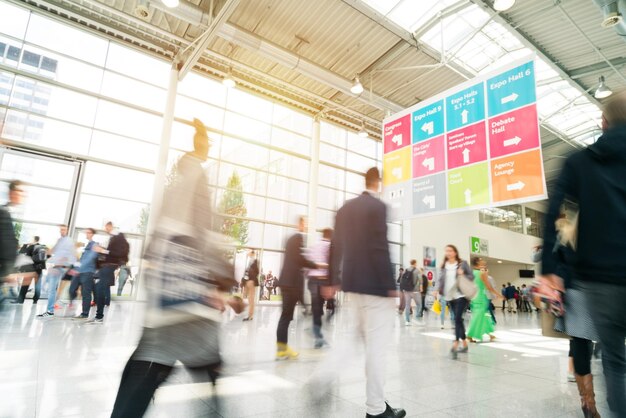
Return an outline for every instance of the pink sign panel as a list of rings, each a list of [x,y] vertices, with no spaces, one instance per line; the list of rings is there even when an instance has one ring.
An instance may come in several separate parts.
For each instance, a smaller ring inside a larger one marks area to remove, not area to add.
[[[384,153],[386,154],[411,144],[411,114],[407,114],[407,115],[384,125],[383,133],[384,139]]]
[[[538,122],[536,104],[528,106],[489,119],[489,128],[488,126],[491,157],[494,158],[511,154],[539,147],[540,143],[538,128]]]
[[[417,143],[413,147],[413,178],[421,177],[440,172],[445,170],[445,147],[444,136],[442,135],[431,140]]]
[[[468,165],[478,162],[487,160],[487,145],[485,129],[485,121],[479,123],[454,131],[447,134],[447,150],[448,168],[451,169]]]

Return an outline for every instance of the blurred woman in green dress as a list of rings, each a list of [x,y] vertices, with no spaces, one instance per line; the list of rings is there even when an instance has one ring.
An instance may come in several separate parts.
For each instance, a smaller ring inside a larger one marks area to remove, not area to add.
[[[495,325],[489,311],[490,300],[487,293],[489,292],[500,297],[498,292],[491,286],[488,277],[486,260],[477,257],[472,260],[472,267],[476,285],[478,290],[476,295],[471,302],[471,308],[472,316],[467,334],[469,341],[473,342],[482,341],[483,335],[488,334],[491,342],[495,340],[493,333],[495,329]]]

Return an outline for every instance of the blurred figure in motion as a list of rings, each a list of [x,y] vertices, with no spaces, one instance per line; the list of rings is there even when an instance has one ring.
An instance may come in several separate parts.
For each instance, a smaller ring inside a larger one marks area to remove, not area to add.
[[[0,310],[2,310],[4,304],[8,298],[6,294],[8,286],[13,286],[13,278],[8,277],[13,271],[15,263],[18,246],[18,241],[16,237],[11,212],[13,207],[20,205],[22,203],[24,194],[23,183],[17,179],[9,183],[9,201],[7,205],[0,208]]]
[[[420,272],[417,268],[417,261],[414,259],[410,261],[410,267],[406,269],[401,280],[400,286],[405,302],[405,326],[411,326],[411,307],[412,301],[415,301],[416,307],[416,321],[420,322],[420,313],[422,309],[421,304],[421,298],[417,291],[418,282],[421,282]]]
[[[206,379],[216,380],[221,361],[219,350],[219,323],[224,306],[223,291],[230,289],[234,284],[232,267],[222,257],[223,253],[211,237],[212,211],[207,180],[202,164],[208,159],[209,143],[206,129],[200,121],[194,120],[196,131],[194,138],[194,151],[186,153],[178,162],[175,180],[165,191],[161,210],[152,216],[158,216],[155,230],[145,255],[148,266],[145,281],[148,293],[148,304],[143,332],[137,348],[129,360],[124,370],[112,414],[116,418],[127,418],[143,416],[156,389],[166,380],[177,360]],[[240,312],[243,306],[238,306],[235,310]]]
[[[129,261],[130,246],[123,233],[115,231],[113,223],[109,221],[105,226],[105,230],[109,236],[109,241],[106,248],[96,246],[94,250],[102,255],[99,265],[98,277],[95,280],[95,292],[97,309],[95,318],[88,322],[92,324],[102,324],[104,320],[104,308],[110,304],[111,296],[110,287],[115,284],[115,271]]]
[[[325,228],[322,233],[322,240],[316,243],[310,250],[310,256],[312,260],[319,265],[326,267],[308,271],[308,286],[311,296],[313,323],[313,331],[315,339],[315,348],[319,349],[327,345],[322,333],[322,321],[324,302],[324,298],[322,292],[322,288],[329,285],[328,265],[330,253],[330,242],[332,238],[333,230],[329,228]]]
[[[490,341],[494,341],[496,337],[492,334],[495,330],[495,322],[493,318],[489,307],[491,303],[489,296],[491,294],[496,294],[497,292],[490,283],[487,270],[487,264],[484,259],[476,257],[472,261],[472,266],[474,278],[478,291],[476,295],[471,301],[471,308],[472,314],[467,334],[468,340],[472,342],[480,342],[485,334],[489,335]]]
[[[562,291],[564,287],[558,275],[558,261],[552,249],[556,247],[557,239],[556,221],[564,210],[575,213],[571,220],[571,239],[567,240],[576,252],[571,264],[574,278],[573,283],[582,298],[588,301],[592,318],[603,348],[602,359],[610,410],[617,417],[626,417],[626,295],[626,173],[626,90],[612,95],[604,104],[602,120],[603,135],[592,145],[567,159],[560,175],[555,189],[550,196],[549,212],[546,216],[542,270],[543,279],[549,282],[553,288]],[[593,382],[591,372],[581,376],[575,363],[576,378],[581,395],[582,409],[586,417],[598,417],[593,394]],[[565,301],[572,293],[568,290]],[[566,307],[565,320],[569,314]]]
[[[331,283],[334,287],[325,289],[326,296],[332,295],[339,284],[346,295],[345,308],[341,310],[348,314],[350,325],[365,344],[366,360],[366,417],[404,417],[407,413],[402,409],[393,409],[386,403],[384,391],[386,364],[386,349],[391,339],[394,320],[396,285],[393,268],[390,260],[389,245],[387,238],[387,207],[378,197],[381,185],[381,177],[378,168],[373,167],[367,171],[365,179],[366,190],[358,197],[346,202],[337,214],[335,232],[331,246]]]
[[[130,264],[126,263],[121,266],[120,267],[117,274],[118,281],[117,296],[122,296],[123,290],[127,281],[133,281],[132,270]],[[132,287],[131,292],[132,294]]]
[[[98,255],[97,251],[98,245],[93,239],[96,233],[95,229],[91,228],[87,228],[85,232],[87,239],[87,243],[81,256],[77,266],[77,270],[78,274],[72,277],[69,291],[71,303],[77,296],[77,290],[80,285],[82,298],[82,312],[74,318],[78,320],[83,319],[87,319],[89,315],[92,299],[92,295],[94,283],[94,274],[96,270],[96,264]]]
[[[473,281],[474,277],[471,269],[467,262],[460,258],[457,247],[453,245],[447,245],[445,249],[445,259],[441,267],[439,276],[437,293],[442,295],[450,309],[450,313],[451,317],[454,321],[455,337],[450,354],[452,359],[456,359],[459,353],[466,353],[468,350],[468,342],[465,330],[464,318],[464,314],[468,306],[468,301],[459,289],[457,282],[457,275],[464,275],[469,279]],[[459,340],[463,345],[462,349],[458,349]]]
[[[307,217],[301,216],[298,222],[298,232],[293,235],[287,240],[283,266],[280,277],[279,285],[281,290],[282,300],[282,310],[277,329],[277,349],[276,360],[282,360],[293,359],[297,358],[299,354],[288,346],[288,331],[289,325],[293,318],[295,307],[298,301],[303,305],[304,289],[304,283],[303,268],[317,269],[318,265],[304,256],[304,239],[303,235],[307,229]]]
[[[254,317],[257,289],[259,286],[259,275],[260,273],[259,266],[255,251],[250,251],[249,255],[250,261],[246,271],[247,278],[245,282],[245,294],[247,295],[248,303],[248,316],[243,321],[251,321]]]
[[[41,289],[41,275],[46,267],[47,253],[47,248],[39,243],[40,239],[40,236],[35,236],[32,242],[24,245],[20,251],[32,260],[32,264],[23,267],[20,271],[24,273],[32,272],[33,276],[32,278],[35,282],[33,300],[33,304],[37,303],[40,297]],[[23,304],[29,289],[29,285],[33,282],[24,278],[22,283],[17,301],[18,304]]]
[[[51,256],[49,261],[53,266],[48,269],[46,277],[48,297],[47,304],[47,308],[45,312],[36,317],[43,319],[54,317],[54,311],[57,294],[57,289],[61,280],[72,266],[76,263],[76,250],[74,242],[68,235],[68,225],[59,225],[59,231],[61,236],[53,248],[48,251]]]

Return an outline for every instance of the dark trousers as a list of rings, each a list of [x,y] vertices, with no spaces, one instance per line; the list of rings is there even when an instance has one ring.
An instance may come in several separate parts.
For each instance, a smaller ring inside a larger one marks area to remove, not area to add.
[[[42,271],[38,269],[35,276],[32,280],[35,282],[34,289],[33,303],[37,303],[40,298],[41,286],[41,277]],[[29,289],[30,285],[22,285],[19,292],[17,302],[22,303],[24,302]]]
[[[455,331],[455,341],[461,340],[465,340],[466,338],[464,319],[464,314],[468,306],[468,301],[463,297],[448,302],[454,313]]]
[[[101,319],[104,315],[104,308],[107,303],[107,294],[108,296],[108,301],[110,304],[110,286],[114,281],[114,273],[118,266],[112,265],[104,265],[99,271],[99,280],[95,286],[95,292],[97,308],[96,315],[96,319]]]
[[[569,357],[573,357],[574,366],[574,370],[576,374],[583,376],[591,373],[591,359],[593,351],[593,343],[589,340],[576,337],[572,337],[570,340],[570,346]]]
[[[626,417],[626,310],[626,285],[616,285],[593,282],[580,282],[581,287],[588,296],[592,312],[592,317],[602,345],[602,358],[603,368],[607,389],[609,407],[616,417]]]
[[[504,311],[506,307],[506,297],[505,297],[502,302],[502,310]]]
[[[123,373],[111,418],[133,418],[143,416],[157,388],[165,381],[174,367],[152,362],[134,360],[131,358],[124,369]],[[188,368],[187,369],[191,374],[194,381],[206,381],[207,376],[214,383],[217,376],[216,369],[220,364],[207,366]],[[211,411],[207,410],[205,416],[209,416]]]
[[[303,289],[283,287],[281,287],[282,303],[282,310],[277,329],[277,342],[287,344],[288,340],[288,331],[289,325],[293,318],[295,307],[298,301],[303,302]]]
[[[311,296],[311,304],[313,319],[313,331],[315,335],[315,338],[323,338],[323,335],[321,331],[322,323],[324,300],[321,293],[321,285],[310,279],[308,286]]]
[[[490,300],[489,305],[489,312],[491,316],[494,323],[495,324],[497,324],[497,321],[495,315],[495,307],[494,305]]]
[[[421,295],[421,311],[419,314],[420,317],[423,317],[424,312],[427,312],[428,310],[425,303],[426,295],[427,294],[423,293]]]
[[[77,290],[79,286],[81,287],[82,301],[82,315],[87,316],[90,310],[92,298],[92,293],[94,285],[93,272],[85,272],[73,277],[70,286],[69,292],[71,302],[75,299],[77,295]]]

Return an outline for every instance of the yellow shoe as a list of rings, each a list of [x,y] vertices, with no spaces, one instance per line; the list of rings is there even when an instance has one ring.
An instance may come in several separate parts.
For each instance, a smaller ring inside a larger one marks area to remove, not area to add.
[[[289,346],[282,344],[278,346],[276,356],[276,360],[281,360],[296,359],[299,355],[299,353],[291,349]]]

